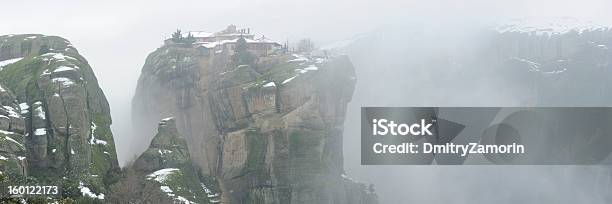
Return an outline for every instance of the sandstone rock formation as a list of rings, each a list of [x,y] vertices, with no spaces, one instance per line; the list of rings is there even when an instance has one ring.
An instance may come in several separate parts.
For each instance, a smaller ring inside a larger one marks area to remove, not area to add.
[[[201,174],[218,178],[222,200],[234,203],[376,203],[376,196],[372,189],[345,177],[343,167],[342,144],[343,123],[347,104],[351,99],[355,81],[354,70],[350,61],[346,56],[330,57],[308,53],[296,53],[280,52],[275,54],[254,57],[252,61],[237,59],[243,56],[253,56],[247,51],[235,51],[224,49],[214,52],[209,52],[200,47],[187,43],[167,43],[149,55],[142,70],[133,104],[133,120],[140,140],[149,139],[158,121],[163,118],[174,116],[179,133],[185,136],[193,164],[199,168]]]
[[[212,177],[205,177],[200,175],[196,168],[192,165],[190,155],[187,148],[187,142],[177,131],[174,118],[166,118],[159,123],[158,132],[152,141],[149,148],[134,162],[133,167],[140,175],[145,175],[144,182],[152,182],[159,186],[159,188],[169,199],[179,203],[215,203],[219,202],[220,196],[217,184]]]
[[[106,187],[115,181],[114,175],[119,169],[112,134],[110,130],[111,118],[107,101],[97,82],[95,75],[88,63],[68,41],[60,37],[39,35],[8,35],[0,37],[0,89],[0,100],[2,104],[0,108],[0,171],[7,176],[3,182],[24,185],[23,180],[27,180],[31,184],[61,185],[65,197],[78,197],[83,196],[103,199]]]

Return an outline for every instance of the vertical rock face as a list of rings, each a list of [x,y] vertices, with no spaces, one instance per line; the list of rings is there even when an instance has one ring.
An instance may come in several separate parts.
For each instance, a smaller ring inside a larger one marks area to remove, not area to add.
[[[165,168],[176,168],[186,166],[191,162],[189,153],[187,147],[187,143],[184,138],[180,136],[176,128],[175,122],[173,118],[168,118],[161,121],[158,128],[158,132],[152,141],[149,147],[135,162],[134,166],[137,171],[150,172]]]
[[[186,138],[192,162],[202,174],[217,178],[221,191],[221,201],[240,203],[376,203],[376,196],[371,189],[344,176],[342,152],[342,132],[347,103],[351,100],[355,81],[354,69],[349,59],[345,55],[331,58],[303,53],[281,53],[256,57],[252,63],[238,63],[237,57],[246,53],[222,51],[216,52],[202,52],[199,47],[181,43],[164,45],[150,54],[142,70],[133,104],[133,119],[141,140],[148,139],[160,119],[171,116],[176,118],[177,131]]]
[[[0,134],[5,138],[0,140],[0,155],[11,157],[7,165],[0,160],[0,168],[11,168],[21,175],[34,178],[40,182],[62,184],[67,193],[74,192],[78,197],[84,188],[90,188],[92,195],[104,192],[107,185],[113,182],[113,173],[119,169],[112,134],[110,130],[111,119],[107,100],[98,85],[96,77],[87,62],[68,41],[60,37],[39,35],[9,35],[0,37],[0,100],[2,104],[0,120]]]
[[[538,105],[573,106],[577,105],[586,106],[600,106],[612,103],[612,97],[605,93],[610,84],[607,79],[610,72],[612,57],[612,53],[609,48],[612,44],[612,28],[585,21],[569,18],[552,18],[554,19],[535,20],[529,19],[517,20],[504,24],[496,29],[491,38],[489,46],[484,57],[494,61],[490,64],[498,65],[502,74],[506,77],[505,81],[510,81],[509,86],[521,87],[520,91],[525,104],[532,105]],[[587,90],[595,94],[582,94]],[[522,81],[522,86],[516,86],[521,83]]]
[[[174,118],[166,118],[159,123],[158,132],[152,141],[149,147],[134,163],[133,168],[140,174],[145,176],[144,182],[151,182],[159,186],[159,190],[163,192],[168,199],[167,204],[173,201],[176,203],[215,203],[219,202],[219,192],[217,184],[211,177],[200,176],[196,168],[192,165],[190,155],[187,148],[187,141],[177,132],[176,125]]]
[[[4,87],[4,85],[0,84],[0,98],[2,105],[0,108],[0,172],[9,176],[21,177],[22,176],[27,175],[27,164],[25,160],[26,156],[25,140],[24,136],[25,132],[25,121],[21,114],[20,107],[11,91]]]

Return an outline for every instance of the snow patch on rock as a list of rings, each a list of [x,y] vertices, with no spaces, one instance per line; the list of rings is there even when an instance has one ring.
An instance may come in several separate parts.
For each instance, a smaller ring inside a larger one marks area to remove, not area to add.
[[[103,193],[97,194],[93,193],[88,187],[84,186],[83,182],[79,182],[79,187],[78,187],[83,196],[85,196],[89,197],[103,200],[105,196],[104,195]]]
[[[37,128],[34,133],[34,135],[40,136],[42,135],[46,135],[46,129],[44,128]]]
[[[57,60],[55,61],[60,61],[75,60],[75,61],[78,59],[68,56],[67,56],[62,53],[47,53],[40,56],[45,57],[48,59]]]
[[[54,78],[51,80],[55,83],[58,83],[62,85],[63,87],[67,87],[72,85],[76,83],[70,79],[65,77],[57,77],[59,78]]]
[[[61,66],[57,68],[53,71],[55,73],[60,72],[71,71],[75,71],[79,68],[78,67],[72,68],[74,67],[63,66]]]
[[[150,180],[152,179],[160,183],[166,181],[167,177],[180,170],[176,168],[167,168],[165,169],[161,169],[154,172],[148,175],[147,174],[147,179]]]
[[[9,65],[17,62],[23,59],[24,58],[14,58],[12,59],[11,59],[0,61],[0,71],[5,67]]]

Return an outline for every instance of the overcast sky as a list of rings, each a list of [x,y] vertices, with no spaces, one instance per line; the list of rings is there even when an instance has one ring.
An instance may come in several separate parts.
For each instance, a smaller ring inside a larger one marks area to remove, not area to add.
[[[279,41],[294,40],[305,37],[311,37],[319,46],[383,27],[407,24],[411,22],[434,25],[444,25],[450,22],[488,22],[511,17],[531,17],[570,16],[602,22],[612,22],[612,3],[608,0],[548,0],[544,1],[526,0],[481,0],[473,1],[429,0],[425,1],[405,0],[396,1],[384,0],[302,0],[298,1],[276,0],[159,1],[145,0],[128,1],[124,0],[88,1],[67,0],[61,1],[32,1],[4,0],[0,5],[0,34],[38,33],[66,37],[88,59],[96,74],[99,82],[110,103],[114,123],[112,127],[117,145],[120,160],[125,161],[128,157],[129,146],[122,141],[131,135],[130,112],[130,105],[138,77],[147,55],[162,44],[162,40],[176,29],[189,30],[217,31],[230,24],[235,24],[241,27],[250,27],[253,32]]]

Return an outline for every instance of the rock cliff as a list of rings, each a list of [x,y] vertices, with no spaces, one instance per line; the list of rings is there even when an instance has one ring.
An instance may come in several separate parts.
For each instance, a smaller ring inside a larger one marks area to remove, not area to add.
[[[218,186],[213,177],[209,177],[201,176],[196,167],[192,165],[191,158],[187,148],[187,142],[177,131],[174,118],[166,118],[159,123],[158,132],[152,141],[148,149],[137,159],[133,165],[133,169],[141,175],[144,175],[144,182],[151,182],[158,186],[165,196],[170,200],[181,203],[216,203],[220,201]]]
[[[483,56],[492,60],[491,64],[498,66],[501,74],[505,76],[509,86],[521,87],[524,103],[528,105],[580,106],[606,106],[612,102],[612,98],[604,91],[611,85],[607,79],[610,72],[612,54],[609,48],[612,44],[612,28],[587,21],[583,21],[567,17],[538,20],[520,19],[505,23],[495,29],[489,42],[489,47],[484,50],[489,53]],[[599,93],[597,94],[582,94],[586,91]]]
[[[356,79],[352,64],[346,56],[330,57],[308,53],[291,53],[283,52],[267,55],[255,55],[248,50],[231,50],[226,48],[212,52],[189,43],[167,43],[148,56],[141,74],[133,103],[133,120],[140,140],[149,139],[159,120],[168,117],[175,117],[178,132],[185,137],[192,161],[202,175],[211,176],[218,180],[222,200],[236,203],[377,203],[373,189],[352,180],[344,175],[342,149],[342,132],[347,103],[351,100]]]
[[[5,184],[20,185],[60,185],[63,196],[76,198],[82,196],[103,199],[107,186],[115,181],[115,175],[119,169],[112,134],[110,130],[111,120],[108,103],[91,68],[70,42],[60,37],[39,35],[0,35],[0,101],[2,105],[0,109],[0,170]]]

